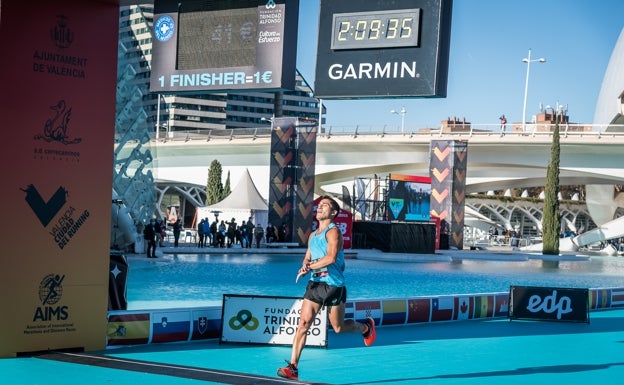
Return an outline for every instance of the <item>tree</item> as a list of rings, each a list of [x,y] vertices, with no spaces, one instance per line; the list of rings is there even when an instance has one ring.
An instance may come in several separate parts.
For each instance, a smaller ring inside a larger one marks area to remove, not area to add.
[[[208,179],[206,189],[206,200],[205,205],[211,205],[217,203],[223,199],[223,194],[224,188],[222,182],[222,166],[218,160],[213,160],[208,171]]]
[[[230,172],[228,169],[228,171],[224,188],[223,189],[221,200],[225,199],[225,198],[231,194],[231,187],[230,176]]]
[[[556,122],[553,133],[553,138],[551,148],[550,161],[547,170],[542,225],[542,236],[543,246],[542,253],[549,255],[559,255],[559,239],[561,227],[561,219],[559,215],[559,202],[558,198],[559,186],[560,143],[559,127],[559,123]]]

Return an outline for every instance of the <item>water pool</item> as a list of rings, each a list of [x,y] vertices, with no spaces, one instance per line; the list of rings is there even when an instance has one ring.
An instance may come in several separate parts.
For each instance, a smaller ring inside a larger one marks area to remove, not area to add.
[[[555,267],[543,265],[541,259],[518,262],[473,260],[465,260],[460,263],[439,262],[407,263],[348,259],[346,274],[349,299],[375,299],[454,294],[470,294],[508,291],[511,285],[591,288],[614,287],[624,287],[624,257],[594,257],[587,261],[562,261]],[[128,310],[182,307],[209,306],[220,306],[223,294],[267,295],[274,296],[302,296],[306,282],[304,278],[295,285],[294,278],[302,260],[302,255],[275,255],[253,254],[233,255],[169,254],[155,260],[138,257],[129,258],[129,269],[127,285]]]

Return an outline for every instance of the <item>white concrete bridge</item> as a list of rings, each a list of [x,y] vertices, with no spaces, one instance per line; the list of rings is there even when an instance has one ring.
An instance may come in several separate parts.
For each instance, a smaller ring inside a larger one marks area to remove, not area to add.
[[[319,134],[317,141],[316,180],[316,193],[336,192],[336,186],[344,184],[350,187],[354,178],[397,173],[416,175],[429,175],[429,148],[432,140],[463,140],[468,142],[467,193],[512,188],[543,186],[550,155],[552,136],[551,132],[509,133],[503,135],[499,132],[488,131],[482,132],[429,133],[423,134],[379,133],[363,133]],[[250,133],[242,135],[233,130],[230,135],[222,136],[185,133],[164,141],[151,140],[151,150],[154,160],[152,166],[155,179],[161,181],[206,185],[207,171],[212,161],[216,159],[223,165],[224,173],[231,172],[231,179],[234,184],[246,168],[250,170],[254,182],[263,196],[268,196],[270,145],[270,136]],[[560,137],[561,150],[560,163],[560,185],[610,185],[621,184],[624,179],[624,163],[621,155],[624,148],[624,132],[583,132],[565,131],[563,125]]]

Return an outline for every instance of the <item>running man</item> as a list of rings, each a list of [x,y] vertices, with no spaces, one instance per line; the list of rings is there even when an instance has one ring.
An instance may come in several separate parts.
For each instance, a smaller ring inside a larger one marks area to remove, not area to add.
[[[345,303],[347,296],[343,273],[345,266],[342,234],[333,222],[340,209],[338,203],[329,196],[323,196],[318,205],[316,216],[320,227],[310,235],[308,246],[299,274],[312,273],[306,288],[300,314],[298,328],[293,340],[291,358],[287,365],[277,371],[278,376],[298,380],[298,364],[301,354],[306,342],[307,333],[316,316],[323,306],[328,306],[329,319],[335,333],[362,333],[365,345],[369,346],[374,343],[376,336],[374,320],[368,317],[364,324],[353,320],[345,320]]]

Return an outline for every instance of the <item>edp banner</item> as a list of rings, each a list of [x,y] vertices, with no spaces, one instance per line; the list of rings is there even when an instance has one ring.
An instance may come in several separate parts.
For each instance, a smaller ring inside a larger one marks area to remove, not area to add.
[[[220,342],[288,345],[292,344],[299,320],[299,316],[302,302],[302,298],[286,297],[254,296],[234,295],[225,294],[223,298],[222,313],[222,326]],[[306,346],[327,347],[327,310],[324,306],[315,319],[310,329],[306,342]]]
[[[509,315],[510,319],[530,319],[554,321],[577,322],[584,322],[589,323],[589,289],[569,288],[533,287],[515,286],[511,286],[510,290],[511,304],[509,310]]]

